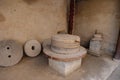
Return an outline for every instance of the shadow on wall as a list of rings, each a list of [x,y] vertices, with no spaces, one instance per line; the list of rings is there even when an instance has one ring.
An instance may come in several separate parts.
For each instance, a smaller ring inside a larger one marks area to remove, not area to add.
[[[116,16],[119,22],[120,23],[120,0],[119,0],[118,5],[118,12],[117,16]],[[119,33],[120,31],[120,24],[119,25]]]
[[[4,15],[0,12],[0,22],[4,22],[6,20]]]

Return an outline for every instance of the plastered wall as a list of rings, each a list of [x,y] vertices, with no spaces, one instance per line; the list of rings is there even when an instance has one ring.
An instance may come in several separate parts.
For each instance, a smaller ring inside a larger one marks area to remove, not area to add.
[[[101,33],[102,33],[104,41],[103,39],[103,41],[102,50],[108,52],[114,53],[115,51],[115,49],[117,41],[119,29],[119,18],[120,14],[119,11],[120,7],[119,4],[120,6],[119,0],[76,0],[76,10],[75,15],[76,13],[75,18],[75,24],[73,32],[73,34],[79,35],[81,38],[81,44],[88,47],[89,43],[90,40],[95,32],[95,30],[97,30]]]
[[[67,29],[67,1],[65,0],[0,0],[0,40],[9,39],[13,39],[23,43],[28,40],[32,39],[36,39],[40,41],[40,42],[44,40],[45,39],[49,38],[53,35],[57,33],[59,31],[66,31]]]

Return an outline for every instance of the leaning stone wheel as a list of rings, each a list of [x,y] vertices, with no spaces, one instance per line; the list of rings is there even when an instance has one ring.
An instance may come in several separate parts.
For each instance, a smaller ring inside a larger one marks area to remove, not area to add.
[[[40,54],[41,50],[41,44],[36,40],[30,40],[26,42],[24,46],[24,48],[26,55],[30,57],[34,57]]]
[[[4,41],[0,41],[0,66],[5,66],[3,67],[12,66],[16,64],[21,60],[23,56],[23,52],[22,45],[13,40],[2,40]]]

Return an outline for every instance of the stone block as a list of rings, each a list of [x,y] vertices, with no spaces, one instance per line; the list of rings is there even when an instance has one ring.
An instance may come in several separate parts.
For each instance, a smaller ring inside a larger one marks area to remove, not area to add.
[[[69,75],[71,73],[77,69],[80,68],[82,59],[76,60],[74,61],[64,62],[52,59],[49,58],[49,66],[56,71],[62,75],[65,76]]]

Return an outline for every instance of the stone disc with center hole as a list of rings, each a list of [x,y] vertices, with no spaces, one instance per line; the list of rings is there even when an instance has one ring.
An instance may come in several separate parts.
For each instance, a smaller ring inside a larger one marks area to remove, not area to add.
[[[26,55],[30,57],[34,57],[40,54],[41,50],[41,46],[40,42],[39,42],[36,40],[29,40],[31,41],[27,41],[24,46],[24,48]]]
[[[12,66],[16,64],[22,59],[23,55],[23,50],[22,45],[13,40],[2,40],[4,41],[0,41],[0,66],[5,66],[3,67]]]

